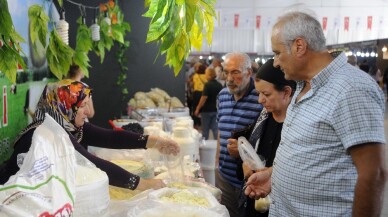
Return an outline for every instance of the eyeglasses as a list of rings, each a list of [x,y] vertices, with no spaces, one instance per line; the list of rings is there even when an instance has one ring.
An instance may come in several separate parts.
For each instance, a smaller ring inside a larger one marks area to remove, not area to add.
[[[226,77],[230,75],[233,77],[235,77],[240,75],[243,73],[239,70],[233,70],[229,72],[229,71],[224,70],[223,73]]]

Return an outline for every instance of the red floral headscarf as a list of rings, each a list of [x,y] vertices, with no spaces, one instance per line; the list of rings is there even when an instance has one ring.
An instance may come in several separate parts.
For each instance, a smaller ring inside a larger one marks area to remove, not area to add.
[[[91,94],[91,89],[85,83],[68,79],[67,79],[54,83],[50,83],[46,86],[38,103],[37,110],[35,116],[34,121],[44,120],[44,114],[47,113],[51,116],[62,126],[68,131],[75,131],[78,129],[74,124],[75,117],[80,106],[83,101],[87,96]]]

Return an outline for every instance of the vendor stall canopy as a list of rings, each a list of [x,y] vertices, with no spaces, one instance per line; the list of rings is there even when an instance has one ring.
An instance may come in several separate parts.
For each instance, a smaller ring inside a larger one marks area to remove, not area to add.
[[[311,0],[307,1],[295,0],[274,0],[270,1],[262,0],[221,0],[216,2],[217,22],[216,20],[213,36],[213,42],[210,47],[204,41],[201,52],[192,51],[192,54],[201,54],[205,56],[210,53],[226,53],[232,51],[236,51],[266,55],[272,54],[270,40],[271,28],[279,16],[288,11],[304,11],[313,15],[321,22],[327,41],[327,45],[332,45],[374,40],[388,38],[388,0],[372,0],[368,1],[360,0]]]

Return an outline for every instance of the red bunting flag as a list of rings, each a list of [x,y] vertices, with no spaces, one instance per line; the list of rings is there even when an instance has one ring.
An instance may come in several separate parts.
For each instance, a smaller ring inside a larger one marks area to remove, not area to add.
[[[370,30],[372,29],[372,21],[373,17],[372,16],[368,16],[367,19],[367,29]]]
[[[256,16],[256,28],[259,29],[260,29],[261,21],[261,16]]]
[[[239,14],[235,14],[234,17],[234,27],[238,27],[239,18]]]
[[[328,18],[327,17],[323,17],[322,20],[322,27],[325,32],[327,28],[327,20]]]
[[[345,31],[349,31],[349,17],[347,16],[345,17],[344,18],[344,29]]]

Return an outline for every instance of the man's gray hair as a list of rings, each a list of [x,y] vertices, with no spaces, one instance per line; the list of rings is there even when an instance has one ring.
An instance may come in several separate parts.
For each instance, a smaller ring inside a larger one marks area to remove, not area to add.
[[[303,38],[307,43],[310,50],[317,51],[321,51],[326,50],[326,41],[321,25],[317,19],[310,15],[306,13],[302,12],[289,12],[279,18],[279,19],[275,26],[279,28],[280,32],[280,39],[286,46],[289,51],[290,51],[292,45],[295,39],[299,37]]]
[[[251,69],[251,59],[246,53],[238,52],[230,52],[232,53],[227,53],[225,56],[225,61],[230,58],[233,57],[237,57],[241,59],[241,61],[240,66],[241,70],[244,74],[248,72],[248,69]]]

